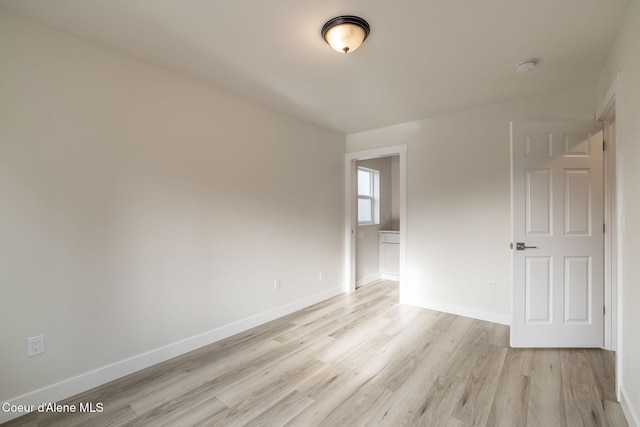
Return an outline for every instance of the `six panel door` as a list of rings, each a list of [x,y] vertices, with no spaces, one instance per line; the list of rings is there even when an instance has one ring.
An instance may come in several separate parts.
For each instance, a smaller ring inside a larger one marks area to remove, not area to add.
[[[511,122],[512,177],[513,293],[511,343],[512,347],[603,347],[603,326],[604,210],[603,187],[603,124],[596,122]],[[519,251],[516,245],[519,241],[525,247]]]

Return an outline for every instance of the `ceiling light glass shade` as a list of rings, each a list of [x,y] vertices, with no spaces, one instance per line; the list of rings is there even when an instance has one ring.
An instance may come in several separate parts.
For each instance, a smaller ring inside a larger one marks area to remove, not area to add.
[[[369,25],[364,19],[354,16],[339,16],[328,21],[322,28],[322,36],[327,43],[335,50],[342,53],[348,53],[357,49],[369,35],[370,29]]]

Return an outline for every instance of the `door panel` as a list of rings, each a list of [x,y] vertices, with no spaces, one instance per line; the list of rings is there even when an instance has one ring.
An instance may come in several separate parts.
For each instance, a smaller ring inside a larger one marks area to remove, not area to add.
[[[515,347],[602,347],[603,343],[603,201],[602,124],[595,122],[513,122],[511,126],[512,172],[512,208],[513,241],[522,243],[528,248],[513,251],[513,315],[511,329],[511,345]]]
[[[591,232],[590,228],[592,223],[591,218],[591,196],[592,192],[591,185],[591,170],[582,169],[580,170],[564,170],[565,191],[564,198],[565,205],[564,209],[565,215],[565,235],[582,236],[590,236]]]
[[[551,223],[552,219],[551,212],[552,201],[551,196],[551,171],[548,169],[526,169],[526,193],[525,197],[526,209],[526,236],[547,236],[551,235]]]
[[[526,323],[550,323],[552,310],[551,299],[551,276],[552,266],[550,257],[529,257],[525,259],[526,265],[525,275],[526,295]]]
[[[590,323],[591,289],[591,257],[565,257],[565,323]]]

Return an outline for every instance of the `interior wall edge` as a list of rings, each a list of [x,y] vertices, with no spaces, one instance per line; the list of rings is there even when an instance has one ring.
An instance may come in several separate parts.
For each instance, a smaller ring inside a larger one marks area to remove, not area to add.
[[[357,280],[356,281],[356,288],[359,287],[372,283],[381,279],[382,278],[380,273],[375,273]]]
[[[625,389],[624,384],[620,384],[620,403],[623,410],[625,416],[630,427],[640,427],[640,420],[634,407],[633,407]]]
[[[496,323],[508,326],[511,324],[511,315],[502,313],[486,311],[463,306],[446,304],[432,301],[425,303],[418,303],[400,300],[400,303],[410,305],[441,312],[457,315],[474,319]]]

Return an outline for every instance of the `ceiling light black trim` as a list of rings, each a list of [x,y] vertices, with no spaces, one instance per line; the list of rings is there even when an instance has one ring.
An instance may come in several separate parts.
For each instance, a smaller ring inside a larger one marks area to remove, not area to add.
[[[365,35],[363,41],[366,40],[370,32],[370,27],[367,21],[362,18],[356,16],[350,15],[343,15],[331,19],[324,24],[321,30],[321,34],[323,39],[328,43],[326,37],[326,33],[332,28],[338,25],[345,24],[351,24],[355,25],[359,27],[363,30]]]

